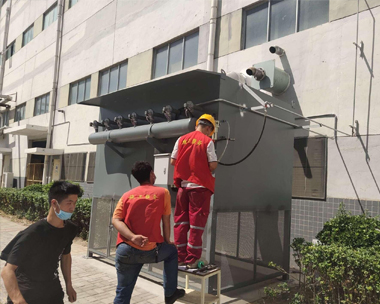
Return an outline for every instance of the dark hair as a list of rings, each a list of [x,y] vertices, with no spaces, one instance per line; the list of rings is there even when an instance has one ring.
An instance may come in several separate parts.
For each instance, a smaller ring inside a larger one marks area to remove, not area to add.
[[[132,174],[135,178],[140,184],[144,182],[149,181],[151,171],[153,171],[152,167],[149,162],[145,161],[137,161],[133,166],[132,170]]]
[[[49,199],[49,204],[54,199],[58,201],[60,203],[70,195],[76,195],[80,196],[81,194],[81,190],[80,186],[72,184],[68,182],[64,181],[58,181],[54,182],[49,191],[48,195]]]
[[[200,119],[198,123],[199,126],[200,124],[202,128],[207,126],[211,127],[211,130],[215,129],[214,128],[213,124],[209,121],[205,119]]]

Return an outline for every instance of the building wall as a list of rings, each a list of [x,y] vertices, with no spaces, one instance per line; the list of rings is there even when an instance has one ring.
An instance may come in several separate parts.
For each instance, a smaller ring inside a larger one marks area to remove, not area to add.
[[[294,110],[306,116],[334,113],[338,116],[337,128],[347,134],[352,134],[353,114],[359,125],[359,136],[350,137],[337,132],[338,140],[328,140],[327,201],[311,203],[307,200],[293,200],[293,227],[302,227],[299,217],[302,205],[323,204],[329,217],[336,208],[335,200],[380,201],[380,80],[375,75],[380,62],[379,50],[380,46],[375,34],[380,32],[379,23],[374,21],[380,17],[380,0],[360,1],[358,42],[363,42],[363,52],[357,51],[355,44],[357,24],[357,0],[330,0],[330,14],[328,23],[243,50],[242,37],[243,10],[259,1],[253,0],[220,0],[218,11],[218,22],[215,64],[214,71],[240,72],[254,64],[274,59],[277,67],[282,68],[292,76],[289,90],[278,98],[294,105]],[[53,148],[62,149],[67,153],[94,152],[96,147],[88,144],[88,136],[94,131],[88,124],[99,117],[99,108],[79,105],[68,105],[70,83],[91,75],[91,97],[96,97],[100,71],[128,59],[127,87],[150,81],[155,48],[199,28],[198,64],[188,69],[205,69],[208,49],[210,2],[201,0],[183,1],[168,0],[164,1],[82,0],[65,12],[59,75],[57,109],[54,122]],[[57,21],[46,29],[36,34],[33,40],[19,50],[6,62],[3,94],[17,93],[17,103],[11,103],[12,107],[35,98],[52,90]],[[39,27],[43,13],[55,2],[51,0],[19,0],[13,4],[8,43],[18,39],[25,29],[34,22]],[[15,175],[25,176],[26,156],[22,151],[27,145],[26,136],[9,136],[1,140],[13,148],[12,157]],[[271,45],[277,45],[286,50],[286,56],[279,57],[267,51]],[[4,42],[5,5],[1,11],[0,48]],[[38,117],[26,119],[20,123],[47,124],[47,113],[42,120]],[[334,136],[334,132],[325,128],[316,128],[315,130],[330,137]],[[334,128],[334,118],[325,118],[318,120]],[[316,220],[310,217],[301,220],[313,224]],[[297,132],[296,136],[315,135]],[[327,217],[323,217],[317,220],[322,223]],[[308,239],[312,234],[304,233]],[[303,235],[298,232],[293,235]]]

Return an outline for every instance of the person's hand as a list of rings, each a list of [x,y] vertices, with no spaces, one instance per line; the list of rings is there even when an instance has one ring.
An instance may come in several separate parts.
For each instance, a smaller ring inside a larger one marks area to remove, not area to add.
[[[20,296],[20,298],[13,300],[12,298],[12,302],[15,304],[28,304],[22,296]]]
[[[174,242],[170,241],[168,241],[167,244],[176,246],[177,247]]]
[[[68,296],[69,302],[73,303],[74,302],[77,300],[77,296],[76,292],[72,286],[70,285],[71,286],[67,286],[66,291]]]
[[[149,242],[148,237],[146,237],[142,235],[135,235],[131,240],[134,244],[138,246],[143,247]]]

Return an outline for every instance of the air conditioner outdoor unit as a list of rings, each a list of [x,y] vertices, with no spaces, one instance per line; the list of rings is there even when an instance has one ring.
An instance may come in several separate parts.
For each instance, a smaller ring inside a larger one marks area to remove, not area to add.
[[[13,176],[14,176],[12,172],[5,172],[3,173],[2,186],[4,188],[12,188],[13,186]]]

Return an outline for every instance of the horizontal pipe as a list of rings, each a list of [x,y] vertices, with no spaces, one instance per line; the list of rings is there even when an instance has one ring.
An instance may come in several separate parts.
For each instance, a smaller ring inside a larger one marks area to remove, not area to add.
[[[192,131],[194,131],[195,127],[196,119],[192,118],[190,119],[185,119],[177,120],[169,122],[164,122],[152,124],[113,130],[94,133],[89,136],[89,142],[94,145],[103,144],[107,142],[122,143],[140,141],[144,140],[149,137],[160,139],[178,137]]]

